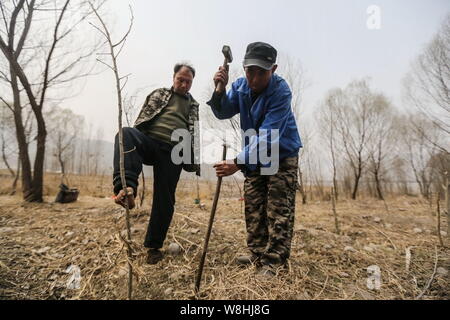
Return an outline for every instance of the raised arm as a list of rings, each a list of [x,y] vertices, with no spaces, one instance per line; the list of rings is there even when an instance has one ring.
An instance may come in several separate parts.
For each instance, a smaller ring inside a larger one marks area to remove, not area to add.
[[[220,120],[227,119],[231,118],[239,112],[239,107],[238,94],[236,88],[237,81],[232,86],[228,93],[225,90],[221,92],[215,90],[211,98],[207,103],[211,108],[215,116]],[[218,72],[214,75],[214,82],[216,89],[219,82],[224,83],[224,89],[228,81],[228,71],[222,67],[220,67]]]

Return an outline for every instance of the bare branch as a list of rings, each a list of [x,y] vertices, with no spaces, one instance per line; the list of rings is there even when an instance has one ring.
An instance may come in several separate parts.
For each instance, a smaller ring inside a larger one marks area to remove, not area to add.
[[[2,97],[0,97],[0,100],[3,101],[3,102],[5,105],[6,106],[13,112],[14,112],[14,108]]]
[[[99,59],[96,59],[97,61],[103,64],[109,68],[109,69],[114,70],[114,68],[108,64],[103,61]]]
[[[123,44],[126,42],[127,38],[130,33],[131,32],[134,21],[134,17],[133,10],[132,11],[131,5],[129,5],[130,15],[131,15],[130,19],[130,23],[129,27],[127,31],[120,41],[115,44],[113,44],[113,48],[114,48],[122,44],[122,48],[120,48],[119,53],[118,53],[115,55],[116,59],[122,49],[123,48]]]
[[[15,60],[19,57],[26,39],[29,33],[30,28],[32,20],[34,7],[35,0],[31,0],[30,4],[27,4],[28,8],[28,14],[25,21],[25,26],[15,51]]]
[[[58,20],[55,26],[53,34],[53,42],[50,50],[47,57],[45,65],[43,88],[41,94],[39,105],[40,106],[42,107],[45,98],[45,94],[46,94],[51,62],[54,51],[59,40],[58,37],[58,32],[65,13],[68,6],[70,2],[70,0],[66,0],[65,4],[64,5],[58,18]]]

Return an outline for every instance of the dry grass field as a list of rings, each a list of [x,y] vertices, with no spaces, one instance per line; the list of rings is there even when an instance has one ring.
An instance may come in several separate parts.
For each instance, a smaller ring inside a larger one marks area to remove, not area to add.
[[[342,233],[336,234],[330,201],[311,200],[307,205],[297,204],[291,258],[287,267],[279,271],[276,278],[269,280],[257,277],[255,266],[243,267],[236,265],[235,258],[246,251],[246,237],[242,206],[236,184],[230,179],[225,179],[219,203],[204,270],[201,291],[201,299],[414,299],[421,294],[421,299],[437,299],[448,300],[450,296],[450,282],[448,272],[450,265],[449,245],[446,216],[442,217],[441,227],[445,247],[440,246],[437,234],[437,219],[428,202],[418,197],[391,197],[384,203],[371,198],[364,198],[354,201],[343,199],[336,204]],[[81,189],[79,201],[68,204],[53,204],[57,191],[58,176],[47,175],[46,180],[46,202],[42,204],[23,203],[20,195],[11,196],[6,194],[11,182],[7,177],[1,177],[0,198],[0,299],[127,299],[127,271],[126,252],[119,234],[124,231],[124,210],[114,204],[111,199],[110,177],[71,177],[71,185]],[[193,294],[194,282],[210,212],[215,184],[202,182],[200,191],[202,207],[194,203],[196,196],[195,182],[184,180],[179,183],[175,213],[164,248],[174,242],[181,246],[181,253],[177,255],[166,254],[164,260],[156,265],[146,265],[145,260],[146,253],[142,245],[149,218],[151,195],[149,191],[143,207],[132,210],[132,233],[134,252],[134,299],[189,299]],[[78,266],[81,272],[80,288],[68,289],[67,283],[71,274],[66,272],[70,265]],[[381,278],[379,287],[368,287],[368,266],[379,266]]]

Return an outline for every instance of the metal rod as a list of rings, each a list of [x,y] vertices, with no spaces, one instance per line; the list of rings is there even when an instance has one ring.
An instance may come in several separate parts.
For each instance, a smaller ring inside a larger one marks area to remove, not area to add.
[[[200,289],[201,280],[204,264],[206,258],[207,250],[211,233],[218,201],[219,198],[221,185],[222,181],[222,177],[218,177],[213,205],[211,211],[208,228],[204,243],[203,250],[198,270],[196,279],[195,288],[195,294],[197,295]],[[226,160],[227,147],[224,143],[223,147],[223,151],[222,160]]]

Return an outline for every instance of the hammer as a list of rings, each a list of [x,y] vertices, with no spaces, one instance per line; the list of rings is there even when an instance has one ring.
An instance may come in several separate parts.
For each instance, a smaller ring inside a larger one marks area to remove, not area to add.
[[[222,52],[224,56],[224,60],[223,67],[224,68],[227,70],[228,70],[228,64],[232,62],[233,60],[232,52],[230,47],[226,45],[224,45],[222,49]],[[216,89],[217,92],[223,92],[225,88],[223,83],[222,82],[218,82]]]

